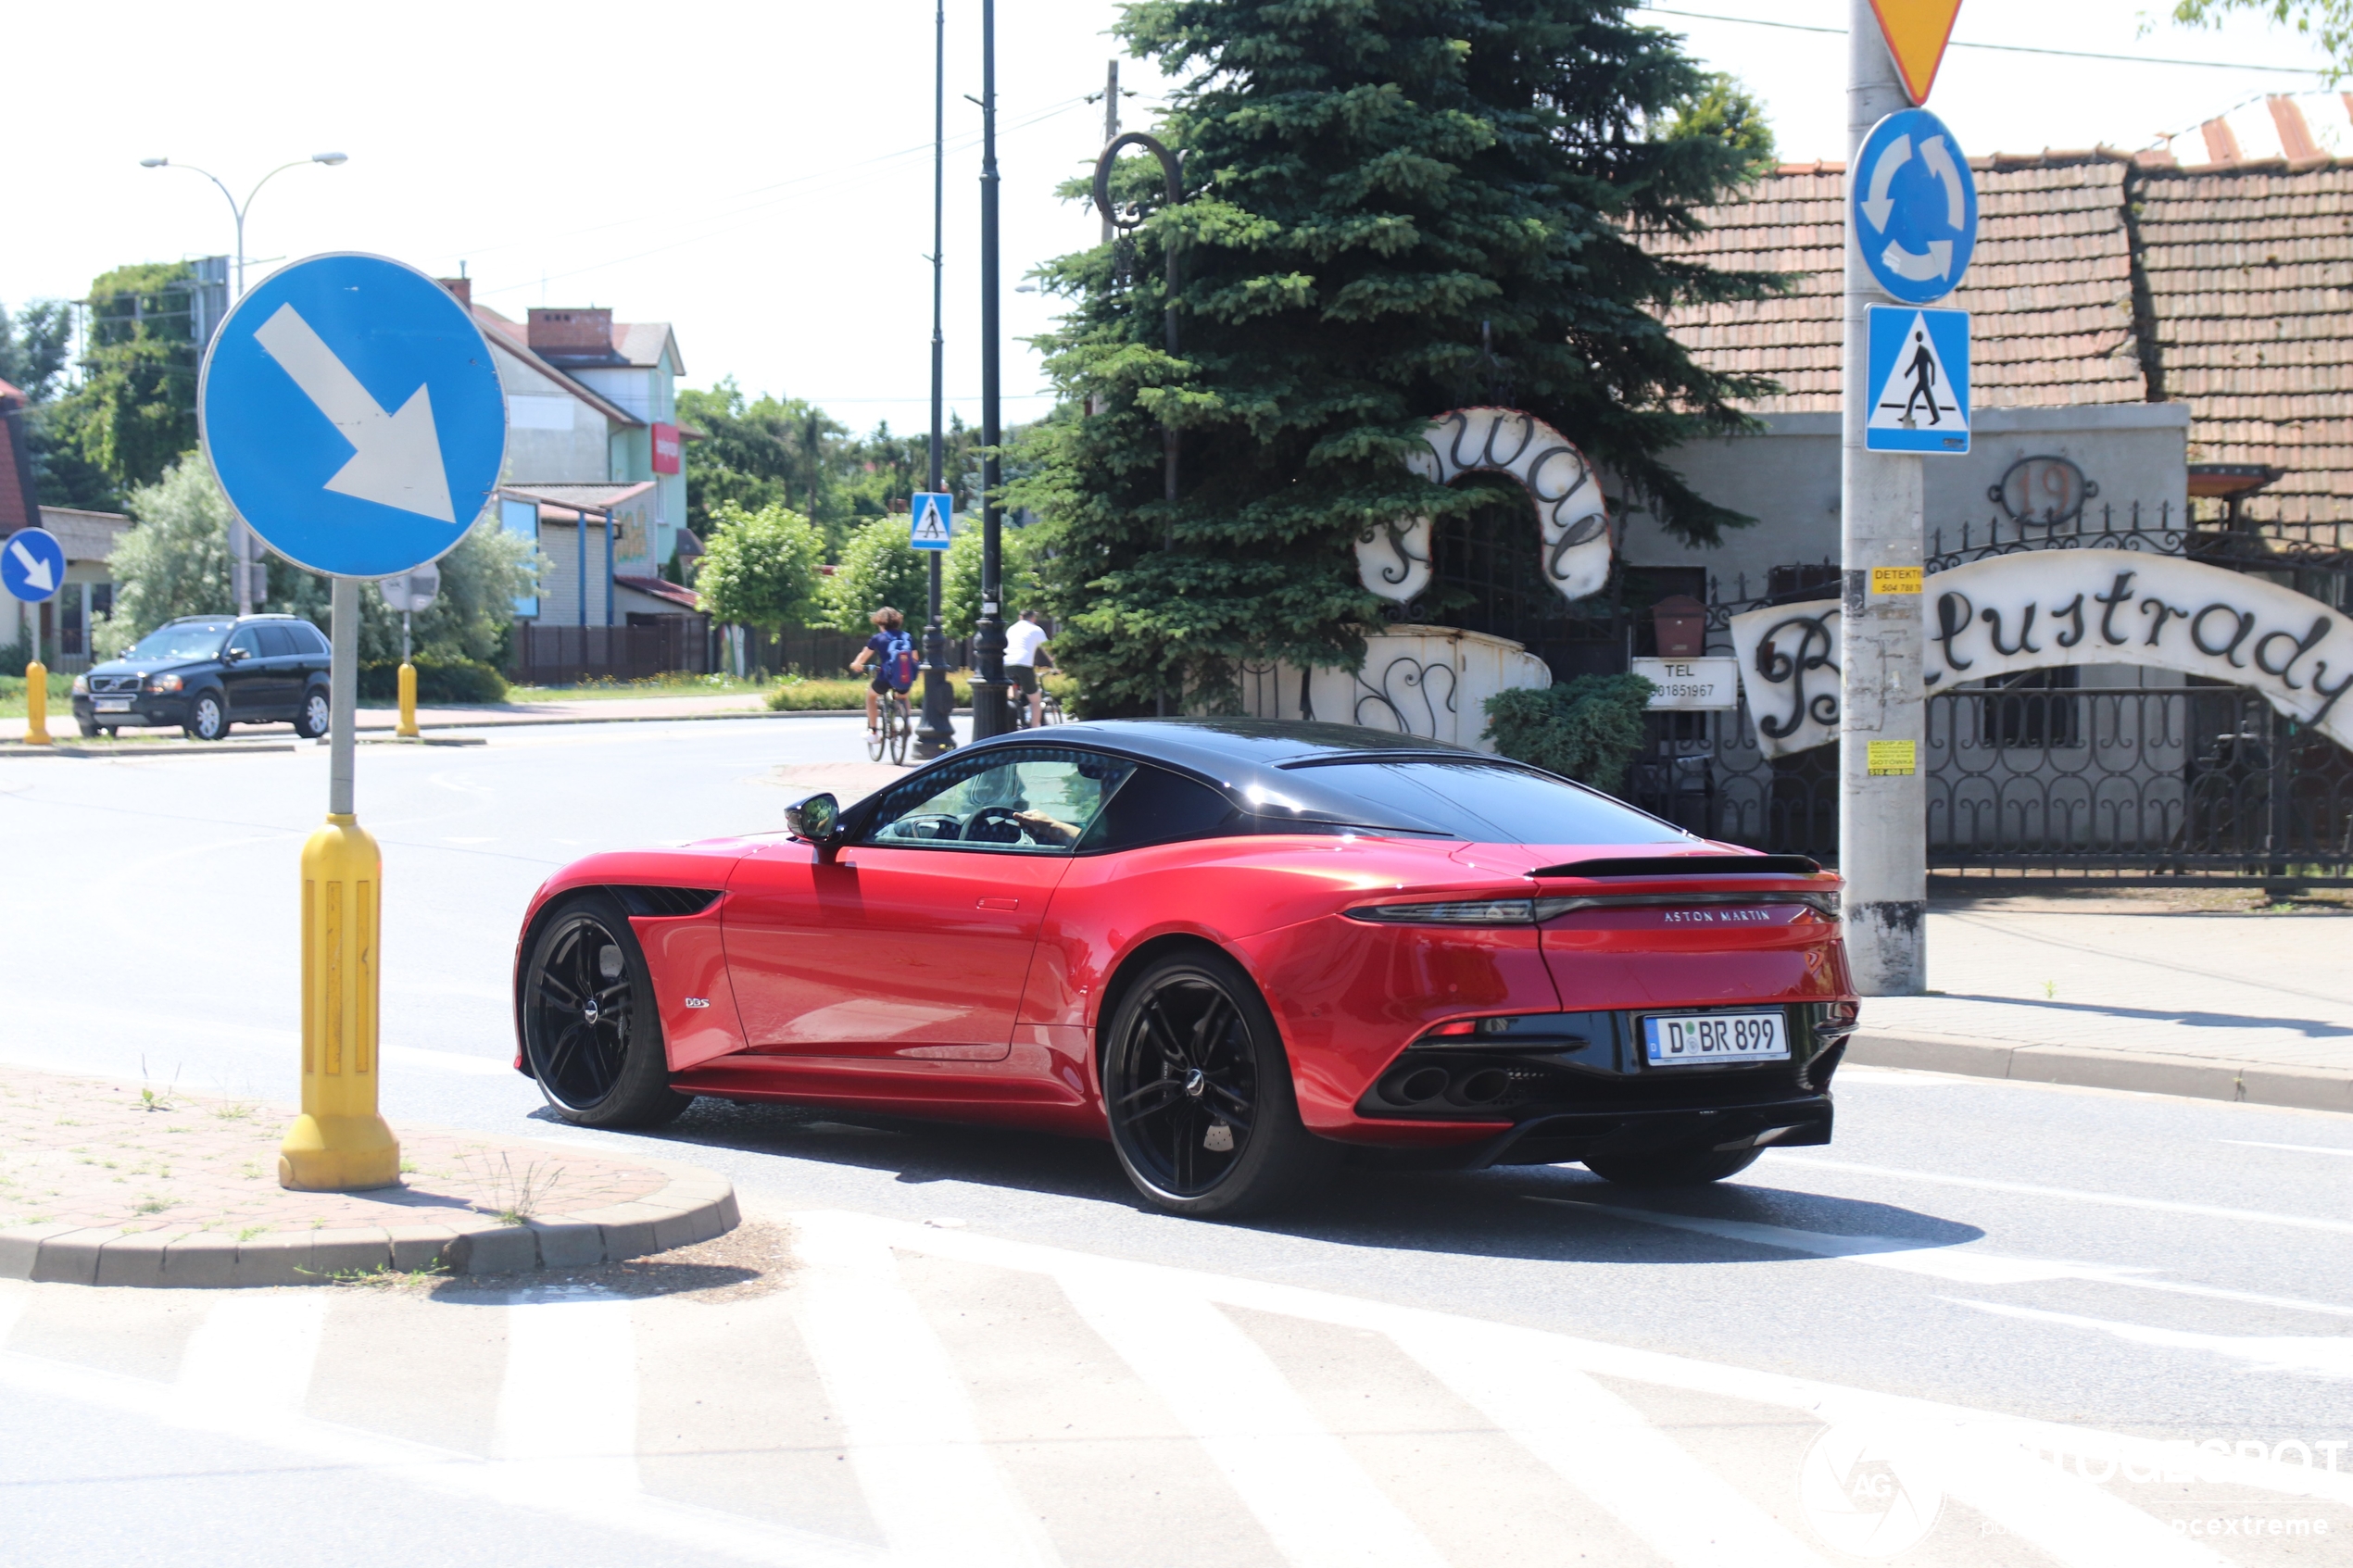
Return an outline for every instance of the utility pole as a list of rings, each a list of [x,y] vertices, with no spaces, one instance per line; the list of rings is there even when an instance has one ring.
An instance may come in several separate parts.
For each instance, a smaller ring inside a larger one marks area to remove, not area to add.
[[[983,57],[983,157],[981,189],[982,476],[983,560],[981,613],[975,628],[972,735],[975,742],[1005,732],[1003,655],[1006,646],[1001,600],[1001,518],[1000,508],[1000,373],[999,238],[999,175],[996,154],[994,0],[982,0]]]
[[[1104,145],[1108,147],[1117,141],[1120,133],[1118,61],[1114,58],[1107,63],[1107,79],[1104,95],[1105,110]],[[1101,243],[1107,245],[1114,241],[1116,232],[1107,207],[1101,211]]]
[[[928,445],[927,489],[936,494],[942,490],[943,464],[944,340],[942,329],[942,294],[944,257],[944,129],[945,34],[944,0],[936,0],[935,149],[933,282],[933,327],[930,348],[930,424]],[[946,645],[942,617],[942,553],[931,550],[928,554],[928,615],[925,636],[925,682],[922,720],[916,737],[918,758],[928,759],[953,746],[952,691],[945,661]]]
[[[1840,871],[1844,878],[1844,940],[1856,987],[1866,997],[1916,995],[1925,990],[1925,830],[1923,648],[1919,573],[1924,565],[1922,458],[1866,449],[1869,408],[1868,307],[1895,303],[1877,287],[1867,266],[1849,203],[1844,264],[1841,526],[1843,554],[1840,764]],[[1849,0],[1848,180],[1857,180],[1864,140],[1882,118],[1911,106],[1870,0]],[[1874,569],[1910,568],[1912,592],[1874,592]],[[1874,744],[1881,747],[1881,767],[1872,767]]]

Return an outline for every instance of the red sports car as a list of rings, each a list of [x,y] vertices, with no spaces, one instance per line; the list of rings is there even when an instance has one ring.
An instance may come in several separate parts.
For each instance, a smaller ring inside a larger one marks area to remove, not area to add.
[[[1858,1011],[1839,936],[1838,880],[1802,857],[1763,855],[1702,839],[1595,791],[1517,762],[1405,736],[1338,725],[1183,720],[1081,723],[997,738],[961,749],[845,809],[823,793],[789,805],[784,832],[586,857],[548,880],[529,906],[516,956],[518,1062],[565,1120],[593,1126],[651,1127],[703,1095],[1105,1136],[1145,1198],[1177,1213],[1238,1215],[1296,1195],[1348,1153],[1442,1166],[1579,1161],[1611,1181],[1651,1185],[1717,1181],[1747,1166],[1765,1146],[1827,1143],[1833,1120],[1829,1083]]]

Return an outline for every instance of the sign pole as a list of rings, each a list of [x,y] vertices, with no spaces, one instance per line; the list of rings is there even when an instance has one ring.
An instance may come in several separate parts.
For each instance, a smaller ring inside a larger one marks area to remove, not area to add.
[[[382,866],[378,845],[357,822],[354,799],[359,580],[340,574],[332,579],[332,632],[330,795],[328,822],[311,834],[301,853],[303,988],[301,1112],[281,1143],[280,1185],[290,1190],[353,1191],[398,1184],[399,1144],[378,1110],[378,1035]]]
[[[1845,944],[1856,988],[1863,997],[1916,995],[1925,990],[1926,797],[1919,767],[1924,728],[1920,574],[1924,566],[1922,458],[1866,449],[1870,405],[1868,307],[1894,303],[1877,287],[1867,265],[1851,200],[1848,207],[1843,301],[1842,500],[1843,599],[1839,870],[1844,878]],[[1859,179],[1863,142],[1880,119],[1910,105],[1870,0],[1849,0],[1849,183]]]

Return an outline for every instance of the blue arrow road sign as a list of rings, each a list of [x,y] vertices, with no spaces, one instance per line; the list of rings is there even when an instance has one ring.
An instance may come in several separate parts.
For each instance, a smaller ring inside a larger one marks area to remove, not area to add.
[[[493,495],[505,453],[505,403],[489,348],[463,306],[431,278],[401,263],[372,256],[341,253],[310,257],[281,269],[245,295],[215,333],[200,382],[198,409],[205,449],[230,500],[249,526],[282,555],[323,574],[376,578],[398,574],[440,557],[461,539]]]
[[[953,533],[952,495],[942,493],[917,493],[911,499],[911,544],[915,549],[945,551],[951,547]]]
[[[1876,306],[1869,307],[1869,383],[1873,398],[1866,423],[1867,450],[1966,455],[1969,448],[1969,314],[1966,311]]]
[[[1909,107],[1884,118],[1869,132],[1849,172],[1851,217],[1864,260],[1879,286],[1891,296],[1910,306],[1932,303],[1947,295],[1959,282],[1972,257],[1978,221],[1977,195],[1969,166],[1950,131],[1929,110]]]
[[[0,546],[0,583],[14,598],[30,603],[44,602],[56,595],[64,581],[67,564],[64,550],[55,536],[44,529],[30,526],[9,536]]]

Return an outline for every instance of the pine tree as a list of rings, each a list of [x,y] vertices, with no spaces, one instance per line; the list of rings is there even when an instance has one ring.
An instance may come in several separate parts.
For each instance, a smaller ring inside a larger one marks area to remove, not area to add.
[[[1041,275],[1075,307],[1043,344],[1063,408],[1028,435],[1033,472],[1010,494],[1047,520],[1059,659],[1083,677],[1091,712],[1144,711],[1181,685],[1190,702],[1229,704],[1238,660],[1353,664],[1379,606],[1356,582],[1350,542],[1373,522],[1466,510],[1478,496],[1435,490],[1402,461],[1428,419],[1494,396],[1504,366],[1510,401],[1561,430],[1679,536],[1704,543],[1745,520],[1692,494],[1659,455],[1683,440],[1743,428],[1731,403],[1764,387],[1698,367],[1658,323],[1677,303],[1759,296],[1774,279],[1713,270],[1645,252],[1641,234],[1692,231],[1695,212],[1757,173],[1764,154],[1726,136],[1670,132],[1714,84],[1665,31],[1630,23],[1625,0],[1152,0],[1127,6],[1117,30],[1133,52],[1185,77],[1159,132],[1184,157],[1185,202],[1167,207],[1156,162],[1123,159],[1114,191],[1149,214],[1132,238],[1054,261]],[[1164,346],[1164,246],[1177,244],[1179,354]],[[1162,499],[1163,419],[1183,431],[1181,493],[1173,507]]]

